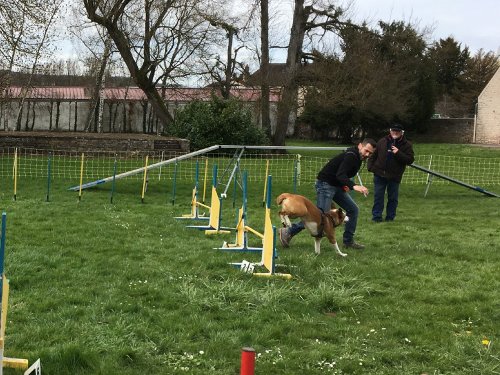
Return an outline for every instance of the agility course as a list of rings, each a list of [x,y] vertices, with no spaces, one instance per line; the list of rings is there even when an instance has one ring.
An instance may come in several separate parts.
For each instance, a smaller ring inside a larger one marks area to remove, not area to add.
[[[360,207],[359,240],[370,246],[363,252],[350,252],[345,260],[326,250],[316,257],[308,234],[297,236],[287,250],[278,245],[277,272],[293,275],[291,281],[280,277],[256,277],[227,265],[245,260],[254,266],[262,261],[262,253],[213,250],[224,242],[236,243],[236,232],[211,236],[185,227],[190,221],[174,219],[191,212],[197,160],[199,167],[198,202],[203,202],[204,169],[208,158],[206,206],[210,206],[213,165],[217,164],[219,177],[233,158],[233,152],[177,162],[152,169],[147,172],[147,189],[142,203],[144,173],[116,180],[111,204],[112,180],[81,192],[66,190],[80,182],[81,154],[65,155],[54,153],[51,158],[50,200],[46,201],[47,187],[48,155],[32,156],[18,149],[17,194],[14,202],[13,154],[9,154],[0,183],[3,208],[9,215],[6,267],[11,287],[6,342],[6,356],[35,360],[41,357],[46,373],[197,374],[238,373],[241,347],[254,347],[256,373],[359,373],[402,374],[434,372],[461,374],[497,372],[498,240],[498,200],[435,177],[427,197],[423,197],[429,174],[409,168],[401,186],[400,207],[395,223],[376,225],[370,223],[371,197],[354,196]],[[266,214],[262,204],[267,163],[272,180],[272,195],[294,190],[294,170],[301,166],[296,185],[297,192],[314,199],[313,182],[318,169],[333,151],[310,154],[302,150],[299,164],[295,153],[284,155],[260,154],[240,158],[240,170],[248,173],[246,225],[263,234]],[[494,178],[496,158],[474,157],[474,149],[469,156],[433,156],[431,169],[498,193]],[[83,183],[113,175],[115,155],[84,153]],[[243,197],[237,185],[236,206],[232,207],[234,185],[232,181],[222,202],[221,226],[236,228]],[[145,153],[130,158],[117,154],[116,175],[134,169],[145,170]],[[224,180],[216,185],[220,197],[233,168],[229,166]],[[248,231],[249,245],[258,247],[262,239]],[[276,207],[270,206],[271,224],[279,224]],[[364,184],[371,188],[371,176],[363,169],[361,176]],[[149,154],[148,166],[161,161],[161,155]],[[485,165],[487,170],[478,178],[472,176]],[[428,167],[428,160],[423,158],[415,163]],[[5,369],[6,374],[19,374],[21,370]],[[417,155],[425,155],[429,149],[417,150]],[[176,181],[174,205],[174,173]]]

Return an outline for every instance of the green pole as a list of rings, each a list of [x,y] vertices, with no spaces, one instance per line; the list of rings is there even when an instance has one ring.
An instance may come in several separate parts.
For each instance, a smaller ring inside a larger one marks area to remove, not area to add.
[[[236,206],[236,200],[237,184],[237,180],[239,173],[239,165],[237,165],[236,168],[235,175],[234,173],[233,186],[233,201],[232,203],[234,209]]]
[[[47,175],[47,187],[46,202],[49,202],[50,192],[51,173],[51,154],[50,151],[48,156]]]
[[[298,162],[296,157],[294,160],[294,169],[293,186],[293,191],[295,195],[297,192],[297,174],[298,170],[297,166]]]
[[[174,169],[173,184],[172,202],[172,206],[173,205],[175,204],[176,194],[176,184],[177,176],[178,162],[176,161],[174,165]]]
[[[113,168],[113,174],[111,191],[110,196],[110,203],[113,203],[113,199],[115,187],[115,181],[117,166],[117,161],[116,156],[115,156]]]

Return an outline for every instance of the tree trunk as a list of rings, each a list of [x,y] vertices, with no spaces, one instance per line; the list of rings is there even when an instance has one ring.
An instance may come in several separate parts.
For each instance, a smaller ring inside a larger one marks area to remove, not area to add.
[[[262,57],[260,69],[261,71],[261,124],[262,128],[271,140],[272,132],[270,124],[269,82],[268,84],[269,74],[269,25],[268,0],[261,0],[261,53]]]
[[[233,64],[232,49],[234,32],[235,32],[233,28],[226,29],[228,38],[227,57],[227,62],[225,72],[225,76],[224,89],[222,93],[224,99],[229,99],[230,96],[231,86],[232,70]]]
[[[75,107],[74,124],[74,130],[76,133],[77,129],[78,112],[78,104],[77,106],[78,102],[76,100],[75,103]]]
[[[139,88],[142,89],[149,101],[154,112],[161,122],[163,127],[163,131],[168,132],[168,125],[173,122],[173,119],[169,112],[164,100],[153,83],[148,78],[149,69],[151,68],[150,61],[144,62],[141,68],[139,68],[130,50],[130,48],[124,36],[120,34],[115,25],[106,25],[106,27],[126,65],[132,78]]]
[[[27,131],[29,130],[29,126],[30,114],[31,106],[32,102],[28,101],[25,103],[27,104],[26,115],[24,130]]]
[[[143,133],[146,133],[147,120],[148,106],[148,102],[143,102],[145,103],[142,103],[143,112],[142,117],[142,125]]]
[[[282,88],[280,101],[278,104],[278,116],[276,130],[272,140],[273,145],[284,145],[287,130],[292,111],[294,111],[298,93],[297,74],[300,67],[300,61],[305,32],[306,24],[310,11],[310,7],[304,8],[304,0],[295,0],[295,6],[289,44],[287,54],[287,58],[285,70],[285,81]]]
[[[60,111],[60,106],[61,102],[59,101],[57,101],[56,104],[56,115],[55,130],[58,131],[59,129]]]
[[[34,130],[36,115],[35,111],[36,107],[35,109],[36,102],[33,102],[32,111],[32,121],[30,129],[32,131]]]
[[[19,104],[18,115],[17,114],[16,125],[16,131],[21,131],[21,119],[23,111],[23,105],[21,104]]]
[[[140,86],[142,85],[137,81],[139,87],[143,90],[148,99],[157,117],[162,123],[163,131],[168,133],[168,125],[172,123],[173,119],[169,112],[167,107],[163,99],[155,87],[151,87],[149,84]]]
[[[49,115],[49,131],[51,131],[53,126],[53,104],[54,104],[53,100],[50,100]]]

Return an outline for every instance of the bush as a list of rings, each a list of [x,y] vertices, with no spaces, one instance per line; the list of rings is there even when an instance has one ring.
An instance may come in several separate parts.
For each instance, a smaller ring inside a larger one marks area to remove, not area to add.
[[[244,107],[242,103],[234,99],[226,100],[221,99],[214,96],[211,101],[207,102],[196,101],[192,102],[176,113],[174,122],[170,129],[171,135],[183,138],[190,140],[191,149],[194,150],[208,147],[218,144],[253,145],[265,144],[268,142],[263,130],[253,125],[250,111]]]

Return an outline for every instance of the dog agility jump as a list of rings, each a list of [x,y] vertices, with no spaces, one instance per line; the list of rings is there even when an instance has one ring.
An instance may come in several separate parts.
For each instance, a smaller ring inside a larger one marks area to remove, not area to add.
[[[209,208],[210,212],[208,225],[189,225],[185,227],[190,228],[201,230],[204,230],[207,235],[211,234],[215,234],[230,233],[232,228],[224,227],[221,226],[222,202],[218,194],[217,189],[217,165],[214,165],[213,170],[212,190],[211,199],[211,203]]]
[[[251,263],[245,260],[239,263],[231,263],[231,265],[239,268],[243,271],[261,277],[281,277],[287,279],[292,279],[292,274],[279,273],[275,272],[276,265],[275,260],[277,256],[276,253],[276,227],[272,225],[270,209],[271,202],[272,180],[272,176],[267,176],[267,184],[268,188],[267,193],[265,213],[265,223],[263,237],[263,244],[261,260],[259,263]],[[254,272],[256,267],[264,267],[268,272]]]
[[[248,233],[250,232],[254,234],[262,240],[264,240],[264,235],[247,225],[247,176],[248,176],[247,172],[243,172],[242,181],[242,207],[238,210],[238,214],[236,230],[236,236],[235,243],[228,243],[224,240],[222,247],[216,249],[227,251],[252,252],[261,252],[263,248],[261,247],[250,247],[248,244]]]
[[[184,219],[199,220],[209,220],[209,217],[205,216],[206,213],[200,214],[199,207],[202,207],[210,211],[210,206],[204,204],[198,201],[199,179],[199,164],[197,160],[196,164],[195,175],[195,185],[192,191],[191,208],[191,214],[185,214],[179,217],[174,218],[180,220]]]

